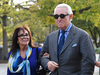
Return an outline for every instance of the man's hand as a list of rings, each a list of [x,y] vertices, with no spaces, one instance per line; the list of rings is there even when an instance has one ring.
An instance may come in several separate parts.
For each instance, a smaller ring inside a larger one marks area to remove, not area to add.
[[[47,64],[48,68],[50,71],[54,71],[55,69],[59,67],[57,63],[53,61],[49,61]]]

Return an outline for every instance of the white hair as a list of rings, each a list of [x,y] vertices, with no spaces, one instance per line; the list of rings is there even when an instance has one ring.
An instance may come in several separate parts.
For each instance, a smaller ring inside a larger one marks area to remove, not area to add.
[[[54,15],[55,15],[57,8],[64,7],[68,8],[67,9],[67,13],[69,14],[73,14],[71,7],[67,4],[62,3],[64,4],[58,4],[54,10]]]

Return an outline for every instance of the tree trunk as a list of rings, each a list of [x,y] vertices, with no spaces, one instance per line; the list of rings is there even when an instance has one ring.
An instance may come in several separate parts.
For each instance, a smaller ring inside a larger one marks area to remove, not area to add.
[[[49,33],[51,33],[51,28],[52,28],[50,24],[49,26]]]
[[[7,38],[7,33],[5,28],[4,27],[8,26],[7,25],[7,16],[5,14],[2,18],[3,23],[3,59],[6,60],[8,59],[8,51]]]

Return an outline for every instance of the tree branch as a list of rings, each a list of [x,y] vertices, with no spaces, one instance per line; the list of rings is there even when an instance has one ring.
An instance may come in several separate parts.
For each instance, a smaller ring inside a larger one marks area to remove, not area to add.
[[[29,10],[31,8],[27,8],[19,4],[14,6],[17,8],[19,8],[19,7],[23,9]]]
[[[86,11],[90,9],[91,8],[93,7],[90,6],[85,8],[84,8],[80,10],[79,11],[80,15],[81,14],[84,12],[82,11]],[[76,10],[74,10],[73,13],[74,15],[76,12]]]

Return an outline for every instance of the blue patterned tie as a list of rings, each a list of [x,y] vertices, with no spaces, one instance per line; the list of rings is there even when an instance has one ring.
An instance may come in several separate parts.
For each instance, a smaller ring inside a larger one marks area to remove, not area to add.
[[[60,53],[64,43],[65,35],[64,37],[65,31],[60,32],[63,34],[61,35],[60,40],[58,46],[58,59],[60,54]]]

